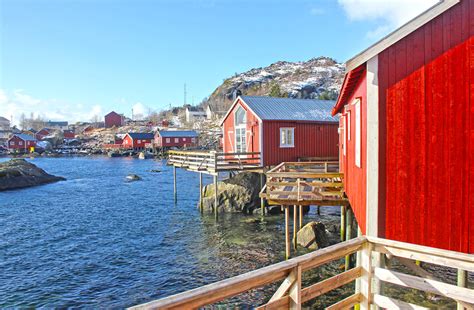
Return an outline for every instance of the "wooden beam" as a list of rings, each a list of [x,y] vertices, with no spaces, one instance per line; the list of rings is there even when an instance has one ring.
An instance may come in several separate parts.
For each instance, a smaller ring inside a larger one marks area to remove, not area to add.
[[[359,303],[361,299],[361,295],[360,293],[356,293],[352,295],[324,309],[328,310],[350,309]]]
[[[298,216],[297,207],[298,206],[294,205],[293,208],[293,245],[295,252],[297,249],[297,235],[298,227],[297,216]]]
[[[200,191],[199,198],[199,208],[201,213],[203,213],[203,192],[202,194],[203,188],[203,177],[202,173],[199,173],[199,193]]]
[[[174,194],[174,198],[176,202],[177,199],[177,181],[176,170],[176,166],[173,166],[173,178]]]
[[[290,241],[289,222],[289,207],[285,207],[285,230],[285,255],[286,259],[289,259],[290,255]]]
[[[460,287],[467,288],[468,276],[468,275],[467,271],[459,269],[458,268],[457,275],[457,285]],[[457,302],[457,309],[459,310],[463,310],[465,309],[465,305],[463,303],[459,302]],[[473,293],[474,295],[474,290]]]
[[[218,175],[215,175],[214,178],[214,185],[215,189],[214,198],[214,207],[215,217],[217,220],[218,216]]]
[[[301,266],[296,266],[293,271],[296,275],[296,279],[290,288],[288,296],[289,296],[289,309],[294,310],[301,310],[302,300],[302,282],[301,284],[302,276],[302,270]]]
[[[294,269],[283,281],[282,283],[274,294],[269,301],[269,303],[270,303],[281,298],[285,295],[296,280],[297,278],[297,274]]]
[[[374,273],[375,276],[382,281],[405,287],[416,289],[446,297],[470,304],[474,304],[474,290],[460,287],[434,280],[426,279],[416,276],[409,275],[398,272],[392,271],[382,268],[375,268]]]
[[[374,304],[384,309],[401,309],[406,310],[404,309],[423,310],[428,310],[431,308],[428,308],[413,304],[402,301],[377,294],[374,294]]]

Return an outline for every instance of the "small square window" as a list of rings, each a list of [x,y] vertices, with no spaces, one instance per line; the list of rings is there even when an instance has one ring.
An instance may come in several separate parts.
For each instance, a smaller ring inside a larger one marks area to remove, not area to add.
[[[280,147],[283,148],[290,148],[294,147],[294,128],[280,128]]]
[[[196,142],[196,138],[191,138],[192,143],[195,143]]]
[[[166,138],[166,143],[170,143],[170,138]]]
[[[175,143],[179,143],[179,138],[175,138],[174,142],[175,140]]]

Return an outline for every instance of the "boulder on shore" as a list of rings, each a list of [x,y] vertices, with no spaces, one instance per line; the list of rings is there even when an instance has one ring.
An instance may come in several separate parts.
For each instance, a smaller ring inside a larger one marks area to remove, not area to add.
[[[139,176],[135,174],[130,174],[126,176],[126,180],[129,181],[138,181],[143,179]]]
[[[319,222],[312,221],[299,230],[297,234],[297,242],[302,246],[314,250],[325,247],[329,244],[328,237],[326,233],[325,225],[323,223]]]
[[[65,178],[48,174],[42,169],[24,159],[12,159],[9,161],[0,163],[0,191],[29,187],[34,186],[65,180]]]
[[[252,214],[255,209],[260,207],[260,200],[259,196],[260,186],[260,177],[258,173],[248,172],[242,172],[229,179],[224,180],[217,183],[218,187],[218,193],[217,198],[219,211],[230,212],[242,212],[246,214]],[[215,186],[213,183],[203,187],[203,209],[211,211],[214,207],[214,200]]]

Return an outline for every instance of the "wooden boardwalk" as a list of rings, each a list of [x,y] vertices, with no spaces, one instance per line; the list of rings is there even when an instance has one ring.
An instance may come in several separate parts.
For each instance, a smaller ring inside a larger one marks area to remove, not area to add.
[[[385,283],[449,298],[457,302],[459,306],[469,309],[474,308],[474,290],[446,283],[445,279],[439,279],[415,263],[414,260],[474,272],[474,255],[466,254],[372,237],[360,237],[285,261],[195,289],[133,307],[130,309],[195,309],[221,301],[269,284],[277,282],[282,283],[272,297],[263,305],[254,305],[258,309],[301,309],[302,304],[350,283],[355,283],[352,295],[341,299],[325,309],[347,309],[360,304],[360,309],[369,309],[374,306],[391,309],[428,309],[428,308],[384,295],[380,288],[381,283]],[[302,278],[306,272],[352,254],[357,256],[357,266],[327,279],[303,287]],[[410,268],[410,274],[394,270],[383,265],[382,261],[396,259],[396,260]]]

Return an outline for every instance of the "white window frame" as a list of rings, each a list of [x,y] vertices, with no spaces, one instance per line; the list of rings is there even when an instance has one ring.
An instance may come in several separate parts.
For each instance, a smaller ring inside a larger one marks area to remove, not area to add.
[[[23,144],[23,141],[19,141],[18,144],[20,146],[24,145]]]
[[[351,139],[351,112],[349,109],[347,112],[347,140],[350,141]]]
[[[170,138],[166,138],[166,143],[170,143],[171,142]]]
[[[361,168],[361,127],[361,104],[360,99],[356,99],[353,103],[354,107],[355,121],[355,142],[354,140],[355,147],[354,152],[355,150],[355,165],[360,168]]]
[[[9,143],[13,146],[15,146],[15,142],[13,141],[12,141]]]
[[[194,138],[191,138],[191,142],[194,143],[196,142],[196,138],[192,137]]]
[[[295,133],[294,135],[295,128],[293,127],[281,127],[280,130],[280,135],[279,139],[280,143],[280,148],[294,148],[295,146],[295,142],[294,137],[295,139]],[[286,140],[284,144],[282,140],[283,136],[283,133],[286,133],[286,137],[285,135]],[[288,143],[288,137],[291,136],[291,143]]]
[[[344,113],[343,116],[343,132],[343,155],[346,156],[347,142],[348,142],[347,137],[347,113]]]
[[[174,138],[174,143],[179,143],[179,138]]]

